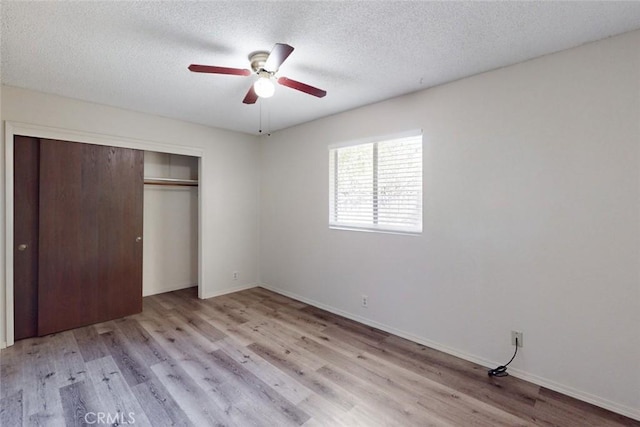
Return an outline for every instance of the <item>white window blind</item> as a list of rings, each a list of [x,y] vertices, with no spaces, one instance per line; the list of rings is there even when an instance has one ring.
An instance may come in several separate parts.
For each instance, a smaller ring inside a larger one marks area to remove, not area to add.
[[[333,228],[341,228],[418,233],[422,231],[422,135],[418,135],[330,149],[330,186],[329,225]]]

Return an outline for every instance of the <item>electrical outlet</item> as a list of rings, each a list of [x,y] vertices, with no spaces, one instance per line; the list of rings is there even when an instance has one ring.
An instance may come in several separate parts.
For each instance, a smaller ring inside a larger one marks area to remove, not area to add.
[[[238,273],[239,272],[235,271],[233,273],[233,280],[237,280],[238,278]]]
[[[511,331],[511,343],[514,347],[516,344],[516,338],[518,347],[523,347],[523,332],[515,331]]]
[[[361,303],[362,307],[367,308],[368,308],[368,296],[366,295],[362,295],[361,299]]]

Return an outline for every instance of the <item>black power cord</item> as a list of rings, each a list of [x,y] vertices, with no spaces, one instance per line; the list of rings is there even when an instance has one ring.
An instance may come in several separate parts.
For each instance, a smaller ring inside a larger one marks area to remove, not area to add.
[[[516,336],[515,340],[516,344],[516,348],[514,354],[510,360],[509,361],[509,362],[504,365],[499,366],[495,369],[491,369],[487,372],[490,377],[504,377],[510,375],[506,372],[507,370],[507,366],[515,359],[518,349],[518,339]]]

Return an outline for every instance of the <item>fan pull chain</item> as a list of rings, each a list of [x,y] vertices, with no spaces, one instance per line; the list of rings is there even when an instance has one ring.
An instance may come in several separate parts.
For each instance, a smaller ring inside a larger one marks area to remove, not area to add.
[[[262,131],[262,102],[260,102],[259,105],[259,132],[261,135]]]

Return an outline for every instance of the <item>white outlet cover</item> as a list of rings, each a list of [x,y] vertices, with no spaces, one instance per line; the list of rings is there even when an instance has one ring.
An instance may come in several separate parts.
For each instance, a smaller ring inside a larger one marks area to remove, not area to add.
[[[517,331],[511,331],[511,344],[515,346],[516,344],[516,338],[517,336],[517,341],[518,347],[523,347],[523,332]]]

